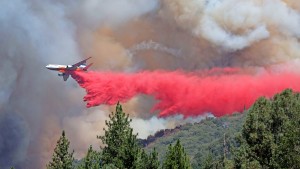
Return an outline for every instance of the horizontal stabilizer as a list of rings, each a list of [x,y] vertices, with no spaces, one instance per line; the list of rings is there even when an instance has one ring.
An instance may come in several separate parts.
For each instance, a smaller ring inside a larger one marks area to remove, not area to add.
[[[82,70],[87,71],[89,67],[92,67],[90,66],[94,63],[91,63]]]

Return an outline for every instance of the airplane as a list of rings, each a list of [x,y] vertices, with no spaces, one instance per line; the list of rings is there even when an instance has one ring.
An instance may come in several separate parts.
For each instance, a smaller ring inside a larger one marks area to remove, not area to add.
[[[46,69],[62,72],[58,74],[58,76],[62,76],[64,81],[66,81],[69,77],[69,76],[72,72],[79,71],[87,71],[87,70],[92,64],[92,63],[86,66],[86,61],[92,57],[90,57],[86,59],[72,65],[61,65],[53,64],[49,64],[45,67],[48,68]]]

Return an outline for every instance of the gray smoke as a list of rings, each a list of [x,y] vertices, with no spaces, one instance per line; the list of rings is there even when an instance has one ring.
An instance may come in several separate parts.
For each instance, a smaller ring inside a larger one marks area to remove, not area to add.
[[[81,34],[82,30],[92,30],[105,22],[109,22],[114,25],[124,22],[128,19],[149,11],[153,9],[158,2],[153,1],[152,5],[145,5],[146,0],[137,0],[135,3],[129,0],[119,1],[109,1],[111,2],[90,0],[86,1],[66,1],[62,2],[58,1],[16,0],[1,0],[0,5],[0,124],[0,168],[8,168],[12,166],[19,168],[45,168],[45,164],[49,161],[54,147],[62,129],[66,129],[67,135],[71,138],[76,138],[77,134],[72,125],[68,125],[68,119],[81,119],[76,117],[85,116],[82,98],[84,91],[78,88],[76,83],[71,79],[66,83],[59,78],[56,73],[45,69],[45,65],[50,63],[65,64],[75,63],[86,56],[82,56],[77,34]],[[72,140],[72,144],[85,145],[90,144],[79,140]],[[95,140],[97,135],[93,132]],[[96,129],[101,132],[101,127]],[[112,11],[116,15],[111,15]],[[118,5],[118,9],[114,8]]]
[[[285,68],[287,62],[291,63],[300,58],[299,30],[300,22],[300,3],[292,0],[268,0],[264,1],[250,0],[241,1],[237,0],[212,0],[208,1],[198,0],[109,0],[67,0],[63,1],[53,0],[1,0],[0,5],[0,168],[7,168],[13,166],[20,168],[45,168],[45,164],[50,160],[54,147],[62,129],[65,129],[72,147],[80,158],[91,143],[97,148],[99,142],[96,138],[102,131],[107,114],[115,108],[103,106],[86,110],[82,101],[84,93],[72,79],[65,82],[54,72],[46,70],[44,66],[50,63],[65,64],[72,64],[88,56],[92,56],[93,70],[110,70],[127,71],[163,69],[169,70],[182,69],[186,71],[220,67],[234,66],[243,67],[253,66],[262,67],[280,63],[278,70]],[[151,98],[139,96],[124,104],[124,110],[134,117],[133,127],[143,138],[157,130],[172,127],[182,121],[182,117],[172,117],[165,119],[159,119],[149,112],[155,101]],[[183,120],[183,123],[201,120],[202,117]],[[293,66],[299,65],[299,59]],[[150,124],[155,124],[155,131]]]
[[[155,42],[151,40],[147,41],[144,41],[140,43],[139,43],[132,47],[127,50],[127,55],[132,58],[138,51],[151,50],[163,52],[174,56],[177,57],[178,57],[182,56],[180,50],[167,47],[157,42]]]
[[[82,108],[80,105],[73,104],[67,91],[67,85],[62,83],[60,79],[56,78],[56,73],[48,72],[45,68],[45,64],[59,62],[65,64],[74,62],[80,59],[77,45],[75,39],[75,31],[74,26],[66,17],[63,4],[57,3],[50,3],[50,1],[44,1],[43,4],[34,1],[16,0],[11,1],[5,0],[0,2],[0,78],[0,126],[1,134],[0,141],[1,145],[0,152],[0,168],[6,168],[12,166],[19,168],[44,168],[45,157],[48,152],[45,148],[45,141],[52,140],[51,135],[47,135],[47,130],[59,131],[61,128],[60,119],[74,113],[75,114],[80,112]],[[80,99],[76,101],[79,103]]]
[[[13,112],[7,112],[5,113],[0,114],[0,132],[1,130],[0,137],[0,164],[1,168],[8,168],[15,164],[19,164],[18,168],[19,166],[21,169],[21,165],[19,163],[23,162],[25,160],[26,150],[29,144],[28,129],[28,126],[24,119]]]

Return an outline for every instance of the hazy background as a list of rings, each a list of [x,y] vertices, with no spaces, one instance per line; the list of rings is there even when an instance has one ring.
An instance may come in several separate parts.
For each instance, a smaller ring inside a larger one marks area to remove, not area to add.
[[[71,142],[71,148],[75,150],[75,157],[81,158],[90,144],[99,147],[100,141],[96,139],[96,135],[102,134],[105,120],[114,107],[101,106],[96,108],[86,109],[82,99],[84,92],[72,78],[65,82],[57,74],[46,69],[45,64],[70,64],[75,63],[89,56],[93,57],[90,61],[94,63],[92,69],[100,71],[109,70],[127,72],[134,72],[154,69],[195,71],[217,67],[236,67],[245,68],[252,67],[263,69],[271,67],[279,70],[296,69],[299,64],[300,50],[299,42],[300,32],[300,2],[292,0],[154,0],[88,0],[84,1],[74,0],[46,0],[42,1],[34,0],[1,0],[0,5],[0,168],[8,168],[12,166],[19,168],[45,168],[45,164],[49,161],[57,140],[64,129]],[[124,110],[134,118],[132,125],[136,132],[143,138],[159,129],[169,128],[182,123],[198,121],[203,117],[184,119],[179,116],[162,119],[157,118],[154,113],[149,113],[155,100],[147,96],[139,96],[124,105]]]

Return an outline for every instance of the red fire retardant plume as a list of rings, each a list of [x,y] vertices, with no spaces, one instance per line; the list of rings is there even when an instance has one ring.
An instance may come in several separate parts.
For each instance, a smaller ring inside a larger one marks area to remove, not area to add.
[[[173,72],[153,71],[155,72],[125,73],[101,72],[79,72],[73,75],[75,79],[81,87],[85,88],[87,93],[83,100],[87,102],[87,107],[97,106],[103,104],[112,105],[117,103],[118,101],[125,102],[139,94],[144,94],[153,96],[158,102],[152,109],[160,111],[159,115],[162,117],[178,114],[184,115],[184,117],[200,115],[204,113],[210,112],[218,117],[248,108],[261,96],[271,97],[275,94],[287,88],[291,88],[300,92],[300,75],[295,73],[282,73],[278,74],[262,73],[258,75],[254,75],[237,73],[226,74],[204,75],[200,73],[198,75],[175,71]]]

